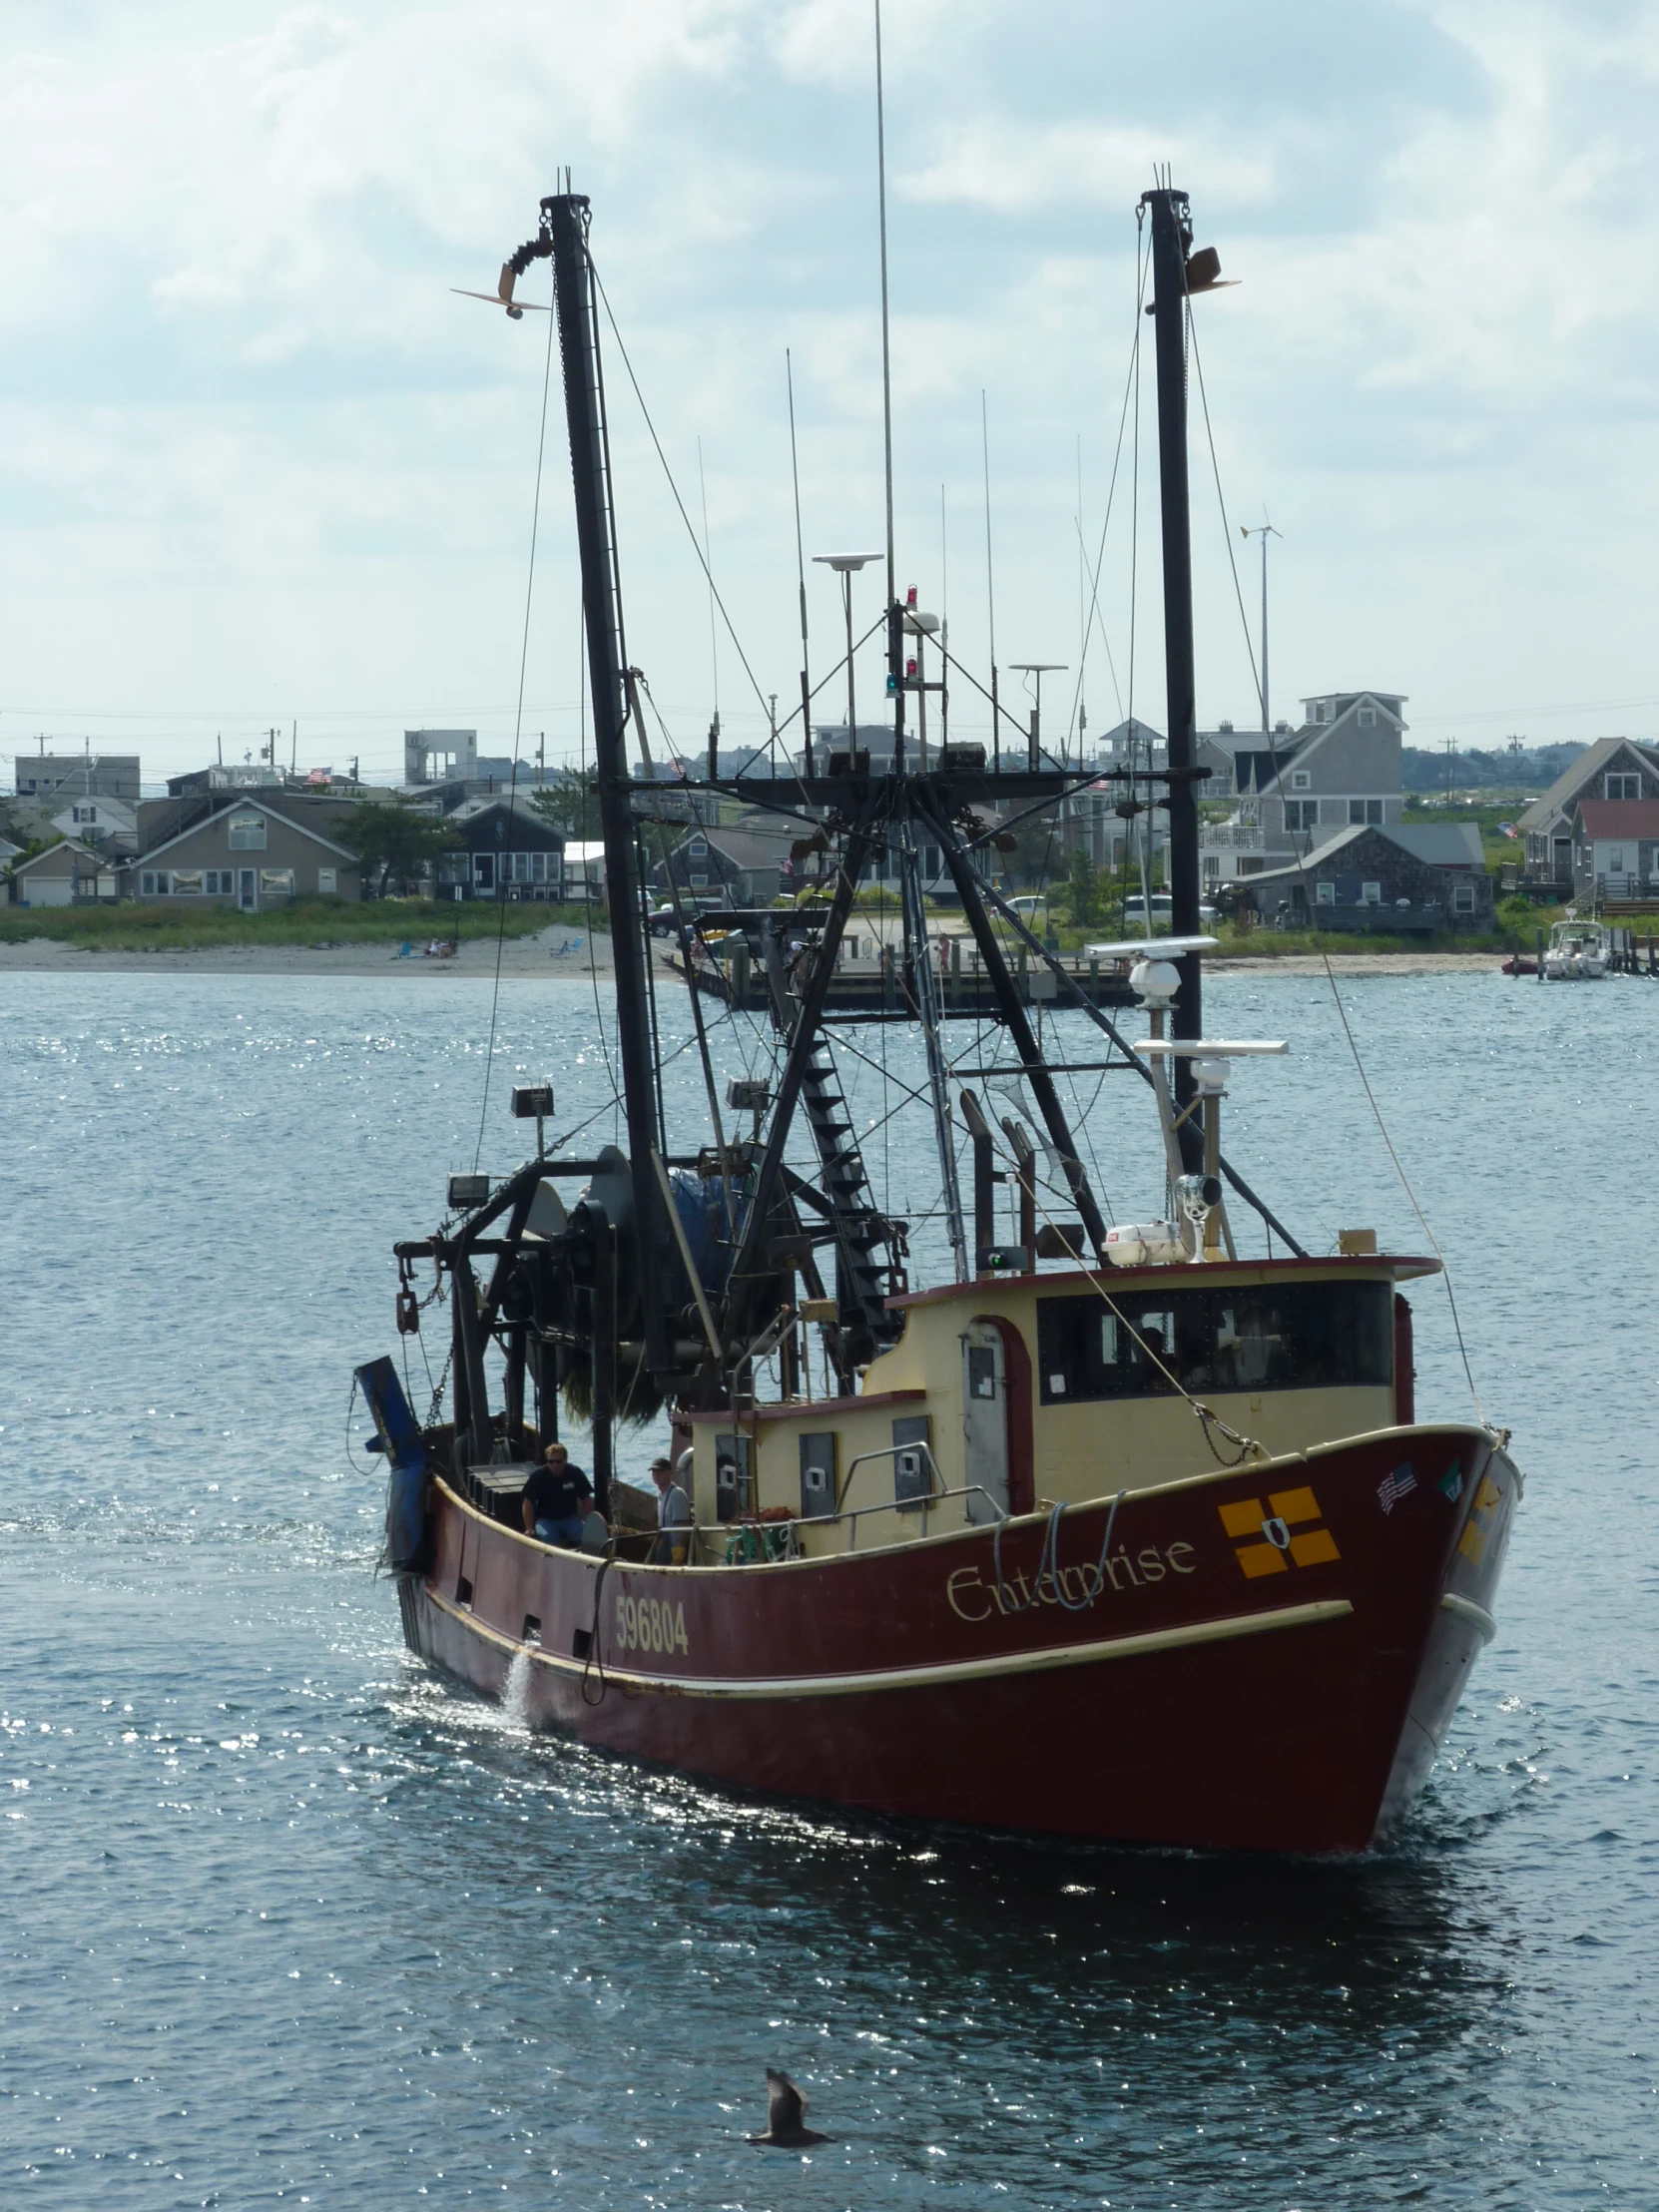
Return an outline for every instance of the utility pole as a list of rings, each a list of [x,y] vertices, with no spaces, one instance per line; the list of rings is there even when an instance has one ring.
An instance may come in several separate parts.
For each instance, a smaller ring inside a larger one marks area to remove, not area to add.
[[[1241,525],[1241,534],[1248,541],[1253,534],[1261,539],[1261,638],[1260,659],[1261,725],[1264,737],[1271,737],[1269,667],[1268,567],[1268,540],[1270,536],[1283,536],[1264,516],[1264,524],[1253,529]]]
[[[1442,743],[1446,756],[1446,775],[1445,798],[1447,807],[1450,807],[1455,765],[1455,739],[1448,739]]]

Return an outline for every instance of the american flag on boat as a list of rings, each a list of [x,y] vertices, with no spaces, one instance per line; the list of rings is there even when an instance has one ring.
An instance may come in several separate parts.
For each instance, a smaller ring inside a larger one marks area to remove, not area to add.
[[[1384,1514],[1389,1513],[1396,1502],[1416,1487],[1415,1470],[1409,1462],[1405,1462],[1388,1474],[1379,1486],[1378,1495],[1380,1504]]]

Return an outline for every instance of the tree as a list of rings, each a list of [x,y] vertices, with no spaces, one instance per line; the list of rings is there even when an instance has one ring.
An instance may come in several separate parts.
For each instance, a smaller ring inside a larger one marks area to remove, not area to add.
[[[449,824],[418,810],[400,797],[356,807],[342,828],[342,840],[358,856],[366,874],[379,870],[374,894],[384,897],[392,880],[405,893],[442,851],[455,847],[460,840]]]
[[[590,772],[587,776],[573,776],[554,784],[541,787],[533,792],[530,803],[533,810],[549,827],[562,831],[574,842],[598,841],[601,831],[596,777]]]
[[[1099,920],[1099,886],[1093,862],[1086,848],[1080,845],[1072,852],[1069,877],[1069,900],[1070,916],[1073,926],[1089,925]]]

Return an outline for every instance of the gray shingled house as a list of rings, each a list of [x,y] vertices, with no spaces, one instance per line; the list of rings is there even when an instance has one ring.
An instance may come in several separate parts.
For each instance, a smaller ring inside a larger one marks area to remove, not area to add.
[[[127,871],[141,901],[200,899],[254,911],[297,898],[331,896],[353,901],[361,897],[361,863],[348,847],[316,826],[277,809],[263,796],[248,795],[215,807],[180,830],[149,845]]]
[[[1251,910],[1262,922],[1298,927],[1410,934],[1491,928],[1493,907],[1492,882],[1485,864],[1478,830],[1471,824],[1356,826],[1319,844],[1302,862],[1243,878],[1230,888],[1235,908]]]
[[[1563,897],[1572,895],[1575,876],[1575,817],[1581,802],[1638,802],[1659,800],[1659,749],[1612,737],[1596,741],[1581,754],[1543,795],[1519,816],[1515,826],[1525,840],[1525,879],[1529,884],[1551,886]]]

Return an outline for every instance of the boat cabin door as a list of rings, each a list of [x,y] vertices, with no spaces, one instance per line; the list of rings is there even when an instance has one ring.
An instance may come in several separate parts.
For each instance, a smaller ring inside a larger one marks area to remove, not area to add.
[[[972,1323],[962,1336],[963,1383],[964,1480],[969,1489],[966,1505],[969,1520],[988,1523],[1009,1510],[1009,1471],[1007,1382],[1003,1341],[999,1330],[990,1323]]]

